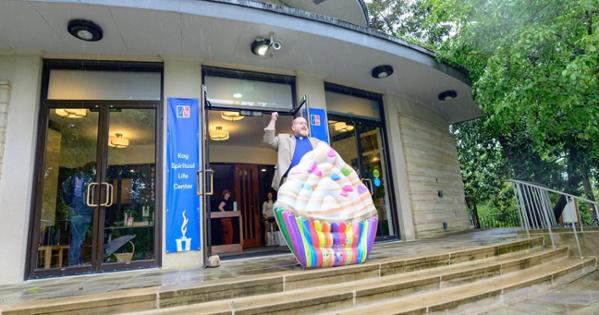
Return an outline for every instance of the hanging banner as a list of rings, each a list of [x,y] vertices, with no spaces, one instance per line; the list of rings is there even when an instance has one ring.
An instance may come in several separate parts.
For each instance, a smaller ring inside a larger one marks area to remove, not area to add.
[[[309,120],[311,135],[313,137],[330,144],[329,139],[328,124],[328,120],[325,109],[313,107],[310,107],[308,110]]]
[[[200,237],[200,206],[199,199],[196,193],[197,174],[201,161],[199,155],[199,133],[200,129],[198,99],[168,98],[167,125],[167,175],[166,204],[166,253],[180,252],[200,249],[201,242]]]

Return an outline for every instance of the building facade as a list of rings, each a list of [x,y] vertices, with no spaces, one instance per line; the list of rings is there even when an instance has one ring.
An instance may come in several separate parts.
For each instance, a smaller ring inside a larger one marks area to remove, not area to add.
[[[110,0],[62,1],[2,1],[0,5],[0,229],[5,237],[0,246],[0,284],[16,283],[29,279],[154,267],[165,268],[202,267],[209,253],[244,252],[270,245],[261,207],[268,192],[277,155],[260,141],[271,112],[280,112],[277,132],[288,132],[292,116],[305,112],[313,128],[356,170],[371,189],[380,220],[376,239],[412,240],[470,228],[454,138],[448,132],[449,124],[479,117],[466,75],[437,61],[431,52],[370,30],[364,3],[360,0],[299,1],[189,0],[114,1]],[[224,190],[232,191],[234,210],[221,215],[217,208]],[[176,118],[193,118],[193,129],[176,129]],[[178,195],[193,191],[195,198],[187,205]],[[183,138],[191,154],[176,149]],[[229,223],[234,228],[230,239],[226,236]]]

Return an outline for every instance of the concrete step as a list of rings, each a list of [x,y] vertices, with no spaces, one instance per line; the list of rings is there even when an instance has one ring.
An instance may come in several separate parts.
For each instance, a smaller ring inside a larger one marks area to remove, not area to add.
[[[490,258],[512,255],[542,248],[543,244],[543,237],[526,240],[519,240],[478,247],[466,250],[454,251],[432,255],[427,255],[404,258],[390,258],[370,261],[364,264],[321,269],[274,273],[267,276],[251,276],[226,280],[206,282],[198,286],[182,288],[165,288],[159,294],[159,309],[181,305],[186,305],[226,299],[270,293],[282,292],[296,289],[311,288],[322,285],[337,284],[366,279],[379,279],[380,277],[452,265],[470,261],[479,261]]]
[[[281,293],[268,294],[206,303],[195,304],[145,312],[138,314],[210,314],[235,313],[249,314],[309,312],[316,312],[374,302],[416,293],[435,291],[443,288],[475,282],[480,279],[492,277],[533,267],[542,264],[567,259],[567,248],[528,251],[477,261],[464,262],[459,264],[405,273],[393,274],[373,279],[367,279],[291,290]]]
[[[452,311],[456,313],[461,313],[473,303],[478,301],[485,300],[489,302],[497,302],[503,295],[512,294],[521,294],[520,289],[541,285],[555,285],[570,282],[592,272],[597,269],[595,256],[583,259],[575,258],[562,259],[537,266],[469,284],[446,288],[431,292],[419,294],[401,298],[389,299],[375,303],[356,303],[350,307],[329,312],[324,312],[321,314],[357,315],[366,314],[419,314]],[[540,289],[536,286],[535,290]]]
[[[543,245],[543,237],[529,239],[498,243],[459,251],[450,251],[443,253],[403,258],[394,257],[370,261],[362,265],[346,266],[315,270],[305,270],[278,272],[266,275],[248,276],[222,280],[206,281],[194,286],[180,287],[158,287],[143,289],[126,290],[60,299],[44,300],[33,302],[23,305],[11,306],[7,308],[0,306],[2,314],[83,313],[102,313],[102,314],[171,308],[182,305],[186,306],[204,302],[204,307],[213,307],[205,302],[218,301],[231,302],[232,299],[273,294],[283,294],[289,291],[305,289],[312,298],[313,305],[326,304],[328,294],[319,297],[321,291],[312,289],[319,286],[340,285],[369,279],[375,283],[386,277],[407,275],[419,271],[425,272],[429,270],[434,274],[437,267],[455,271],[451,274],[452,279],[444,278],[444,286],[471,277],[472,279],[496,275],[498,266],[491,267],[487,265],[492,261],[516,259],[534,253],[538,254]],[[509,267],[517,268],[535,263],[533,257],[503,266],[505,271]],[[559,248],[558,252],[545,251],[542,255],[558,255],[564,250]],[[346,295],[340,293],[335,299]],[[338,292],[347,292],[345,287]],[[350,301],[354,294],[350,292]],[[472,273],[467,268],[472,268]]]

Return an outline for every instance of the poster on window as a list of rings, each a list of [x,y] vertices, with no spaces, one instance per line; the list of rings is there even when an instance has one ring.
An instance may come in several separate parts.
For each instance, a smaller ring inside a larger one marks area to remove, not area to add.
[[[310,126],[311,136],[327,143],[331,143],[329,141],[328,124],[328,120],[325,109],[313,107],[310,107],[307,114],[309,117],[308,121]]]
[[[199,153],[199,135],[200,129],[198,99],[168,98],[167,123],[167,173],[166,178],[167,182],[166,197],[166,249],[167,253],[191,251],[200,249],[201,242],[200,223],[201,216],[199,199],[196,193],[197,177],[197,171],[201,163]]]

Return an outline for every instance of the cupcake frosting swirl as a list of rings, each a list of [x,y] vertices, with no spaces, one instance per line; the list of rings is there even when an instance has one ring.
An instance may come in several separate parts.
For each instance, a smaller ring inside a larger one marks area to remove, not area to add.
[[[325,143],[319,142],[315,148],[303,156],[299,164],[290,170],[284,183],[280,188],[275,206],[292,211],[297,215],[312,219],[327,220],[345,220],[364,219],[377,214],[370,194],[368,190],[351,167],[344,162],[337,152]]]

